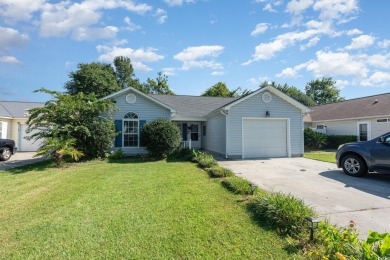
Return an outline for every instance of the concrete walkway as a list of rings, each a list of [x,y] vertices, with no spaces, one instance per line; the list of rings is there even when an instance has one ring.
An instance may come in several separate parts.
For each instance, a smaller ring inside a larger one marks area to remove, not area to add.
[[[274,159],[254,160],[219,161],[219,165],[231,169],[240,176],[258,185],[261,189],[272,192],[277,192],[290,193],[302,199],[316,210],[320,214],[322,218],[327,219],[332,223],[343,227],[347,226],[350,220],[354,221],[360,231],[360,237],[365,238],[369,229],[380,232],[390,232],[390,174],[370,174],[366,177],[362,178],[356,178],[345,175],[341,169],[337,169],[335,164],[323,162],[302,158],[278,158]]]
[[[18,152],[10,158],[10,160],[3,162],[5,161],[0,161],[0,170],[6,170],[26,165],[45,160],[46,159],[42,157],[34,158],[35,152]]]

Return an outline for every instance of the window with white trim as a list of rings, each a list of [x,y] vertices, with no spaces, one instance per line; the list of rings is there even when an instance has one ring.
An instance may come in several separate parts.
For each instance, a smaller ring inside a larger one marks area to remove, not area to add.
[[[324,125],[318,125],[317,124],[316,129],[322,129],[320,130],[324,129]]]
[[[377,122],[380,123],[388,122],[388,119],[377,119]]]
[[[132,112],[129,112],[124,115],[123,120],[123,146],[126,147],[138,147],[139,145],[139,120],[138,115]]]

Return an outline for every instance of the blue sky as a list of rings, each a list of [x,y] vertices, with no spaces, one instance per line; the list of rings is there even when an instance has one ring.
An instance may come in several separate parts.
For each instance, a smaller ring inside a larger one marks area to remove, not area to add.
[[[199,95],[206,89],[219,81],[226,82],[229,88],[256,89],[261,82],[270,81],[295,86],[303,90],[307,82],[317,78],[330,77],[336,80],[342,96],[348,99],[364,96],[390,92],[390,40],[389,19],[390,1],[386,0],[369,1],[347,0],[159,0],[152,1],[108,0],[52,1],[42,0],[0,0],[0,100],[46,101],[50,96],[31,92],[42,87],[53,90],[64,91],[63,85],[68,79],[68,73],[77,69],[77,64],[97,61],[111,63],[115,56],[127,56],[131,58],[137,76],[142,82],[148,77],[154,78],[160,70],[168,75],[170,88],[178,95]]]

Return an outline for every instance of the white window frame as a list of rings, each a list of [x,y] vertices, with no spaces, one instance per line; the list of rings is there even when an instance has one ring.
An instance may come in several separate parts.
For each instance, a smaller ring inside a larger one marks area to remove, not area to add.
[[[322,124],[318,124],[320,125],[316,125],[316,129],[321,130],[325,129],[326,126]]]
[[[363,124],[367,124],[367,141],[371,140],[371,125],[369,121],[358,121],[357,124],[357,136],[359,143],[360,141],[360,125]]]
[[[139,148],[140,146],[140,137],[139,133],[140,127],[139,115],[133,112],[128,112],[123,116],[122,123],[122,147],[127,148]],[[137,122],[137,133],[125,133],[125,122]],[[137,135],[137,146],[125,146],[125,135]],[[129,114],[132,114],[136,116],[136,119],[135,117],[131,118],[127,118],[125,117]]]

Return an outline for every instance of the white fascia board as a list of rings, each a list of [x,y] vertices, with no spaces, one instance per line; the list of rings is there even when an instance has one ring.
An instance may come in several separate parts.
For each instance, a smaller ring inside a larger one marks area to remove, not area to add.
[[[170,119],[173,121],[207,121],[207,118],[203,117],[190,117],[182,116],[178,115],[180,116],[176,116]]]
[[[224,109],[229,110],[233,106],[240,103],[245,100],[254,96],[260,93],[268,90],[277,96],[283,99],[287,102],[291,104],[299,109],[304,113],[308,113],[312,111],[312,110],[294,99],[290,97],[284,93],[269,85],[265,87],[260,89],[259,89],[244,97],[239,99],[232,103],[224,107]]]
[[[176,111],[176,110],[157,100],[138,90],[134,88],[130,87],[123,89],[114,93],[103,98],[101,98],[101,100],[105,100],[107,99],[114,98],[124,93],[132,91],[139,95],[140,95],[149,100],[165,108],[169,109],[171,113],[175,113]]]
[[[311,123],[325,122],[342,121],[351,121],[356,120],[373,119],[379,119],[386,118],[390,117],[390,115],[379,115],[377,116],[363,117],[345,118],[337,119],[319,120],[313,120],[309,122]],[[308,122],[310,121],[306,121]]]

